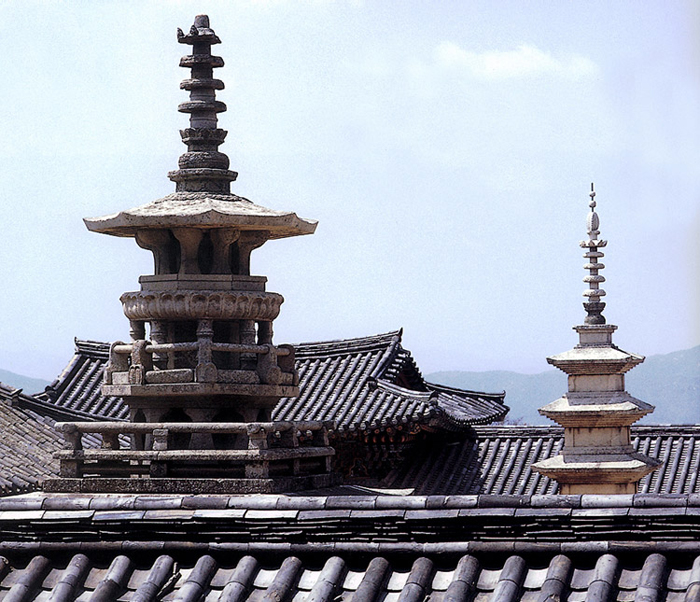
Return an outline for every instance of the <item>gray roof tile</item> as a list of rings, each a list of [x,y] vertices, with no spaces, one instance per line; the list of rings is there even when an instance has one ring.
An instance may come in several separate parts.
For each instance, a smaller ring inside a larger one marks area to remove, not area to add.
[[[431,494],[549,495],[558,493],[557,483],[530,470],[531,464],[559,453],[563,445],[563,429],[551,426],[474,426],[467,438],[448,440],[443,437],[435,437],[416,447],[410,456],[382,482],[386,487],[398,489],[414,489],[416,494]],[[654,504],[657,498],[675,494],[700,494],[700,482],[697,478],[700,468],[700,426],[690,425],[658,426],[632,426],[632,441],[635,449],[665,461],[660,468],[642,479],[639,486],[640,493],[649,494],[647,498],[640,498],[639,504]],[[624,496],[613,496],[620,505],[626,506],[630,501]],[[596,497],[587,496],[584,505],[596,505]],[[688,503],[699,503],[694,496]]]
[[[0,464],[0,495],[4,495],[37,489],[43,477],[55,474],[57,470],[57,463],[53,458],[53,453],[61,449],[63,440],[53,427],[54,421],[50,418],[26,407],[26,404],[35,401],[18,390],[0,383]]]

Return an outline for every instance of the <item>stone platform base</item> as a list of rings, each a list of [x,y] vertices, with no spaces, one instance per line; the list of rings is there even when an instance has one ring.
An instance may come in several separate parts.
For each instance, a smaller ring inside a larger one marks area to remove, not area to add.
[[[282,477],[265,479],[225,478],[87,478],[62,478],[46,479],[43,484],[43,491],[51,493],[138,493],[161,494],[238,494],[261,493],[289,493],[303,490],[324,488],[341,484],[340,474],[330,473],[328,474],[310,475],[295,477]]]

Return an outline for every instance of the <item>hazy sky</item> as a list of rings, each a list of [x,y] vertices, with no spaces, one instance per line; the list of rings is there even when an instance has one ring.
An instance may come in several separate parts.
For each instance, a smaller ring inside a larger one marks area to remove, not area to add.
[[[73,354],[73,337],[107,341],[129,338],[118,297],[138,287],[138,274],[152,273],[152,258],[133,241],[89,233],[80,220],[151,202],[175,189],[166,176],[185,149],[177,133],[188,121],[175,107],[187,97],[178,84],[189,72],[177,66],[187,48],[176,43],[175,28],[188,29],[197,13],[207,13],[223,44],[215,48],[227,65],[216,73],[227,85],[218,97],[230,107],[219,122],[230,134],[223,148],[240,177],[231,190],[260,204],[320,221],[315,235],[268,243],[253,255],[253,273],[268,275],[268,289],[286,296],[274,338],[279,343],[362,336],[404,327],[404,341],[425,373],[442,369],[539,371],[546,368],[545,356],[568,350],[576,342],[571,326],[582,321],[583,262],[578,241],[584,238],[589,185],[596,182],[602,237],[610,241],[604,258],[609,321],[620,327],[615,340],[623,349],[649,355],[700,344],[700,63],[699,11],[696,3],[640,1],[539,2],[535,1],[377,2],[211,2],[47,2],[25,0],[0,3],[4,85],[0,100],[4,139],[0,156],[3,277],[0,367],[33,376],[54,379]]]

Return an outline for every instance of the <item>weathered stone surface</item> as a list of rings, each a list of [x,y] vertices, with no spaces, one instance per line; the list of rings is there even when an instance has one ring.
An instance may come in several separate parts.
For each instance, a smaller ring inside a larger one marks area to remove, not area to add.
[[[278,493],[300,491],[308,489],[318,489],[337,485],[341,479],[336,474],[319,474],[300,477],[278,477],[265,479],[189,478],[119,478],[47,479],[44,483],[44,491],[51,493],[55,492],[78,491],[82,493],[145,493],[216,494]]]
[[[269,209],[253,203],[247,199],[230,194],[215,194],[204,192],[176,192],[146,205],[99,218],[85,218],[84,222],[90,231],[121,236],[135,236],[140,229],[168,229],[184,227],[207,228],[233,228],[268,232],[271,239],[314,233],[317,222],[300,218],[295,213]]]
[[[201,319],[222,320],[255,319],[273,321],[278,315],[284,298],[276,293],[252,291],[182,291],[175,293],[169,291],[157,292],[126,292],[120,298],[125,316],[131,320],[180,320]]]
[[[178,41],[194,48],[179,64],[192,72],[180,86],[191,94],[177,109],[190,115],[189,127],[180,133],[187,150],[179,159],[179,169],[168,174],[176,184],[176,192],[143,206],[84,222],[91,231],[135,238],[137,244],[153,253],[155,274],[141,278],[142,291],[123,293],[121,300],[130,325],[131,343],[112,343],[102,391],[104,395],[124,398],[133,422],[152,426],[119,431],[101,424],[102,448],[83,450],[79,438],[83,425],[63,426],[69,448],[59,453],[61,478],[46,483],[47,490],[216,493],[293,490],[333,485],[338,479],[330,473],[334,450],[328,444],[328,426],[322,422],[298,422],[277,428],[269,423],[272,409],[282,397],[297,397],[299,380],[291,345],[274,346],[272,322],[278,316],[283,296],[265,291],[265,277],[250,276],[250,254],[270,239],[313,233],[317,223],[290,212],[268,209],[230,193],[230,183],[238,177],[219,147],[227,133],[218,128],[218,116],[227,106],[215,97],[225,84],[213,76],[213,69],[223,66],[223,58],[211,55],[211,45],[220,43],[206,15],[198,15],[188,34],[178,31]],[[133,449],[121,449],[118,436],[131,435]],[[235,426],[222,430],[215,427],[222,424]]]

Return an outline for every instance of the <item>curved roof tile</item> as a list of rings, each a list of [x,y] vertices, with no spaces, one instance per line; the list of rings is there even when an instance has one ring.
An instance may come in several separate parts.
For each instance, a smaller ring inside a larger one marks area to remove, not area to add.
[[[504,418],[509,408],[503,404],[504,393],[493,394],[455,389],[429,383],[424,380],[411,355],[401,344],[402,330],[367,337],[296,345],[296,362],[300,375],[300,396],[282,399],[273,414],[275,418],[287,420],[299,419],[334,420],[338,431],[343,432],[380,430],[408,423],[421,424],[451,430],[462,430],[471,425],[489,423]]]
[[[558,483],[531,470],[531,464],[560,453],[563,443],[563,429],[551,426],[476,426],[468,438],[452,441],[436,438],[416,447],[415,458],[410,457],[383,482],[385,487],[400,489],[414,489],[416,494],[428,495],[443,494],[458,495],[465,494],[530,495],[558,493]],[[632,442],[635,450],[663,461],[661,468],[642,478],[639,487],[639,493],[668,494],[700,493],[700,426],[692,425],[657,426],[632,426]]]
[[[52,456],[53,452],[61,449],[63,438],[53,428],[54,420],[22,406],[23,402],[36,403],[30,397],[22,394],[20,390],[0,383],[0,459],[0,495],[30,491],[39,487],[42,479],[57,472],[57,463]]]
[[[262,553],[229,555],[198,553],[186,555],[172,552],[139,556],[133,553],[102,555],[86,553],[36,555],[27,563],[13,557],[0,559],[0,594],[9,598],[21,592],[36,600],[55,596],[67,601],[93,599],[185,600],[189,601],[234,599],[240,602],[266,600],[315,600],[322,602],[337,600],[494,600],[515,602],[533,600],[637,600],[693,600],[697,599],[700,556],[696,553],[687,554],[687,558],[631,548],[630,553],[587,552],[582,554],[526,553],[501,555],[484,553],[457,555],[444,560],[418,555],[403,560],[389,555],[327,555],[323,558]]]

